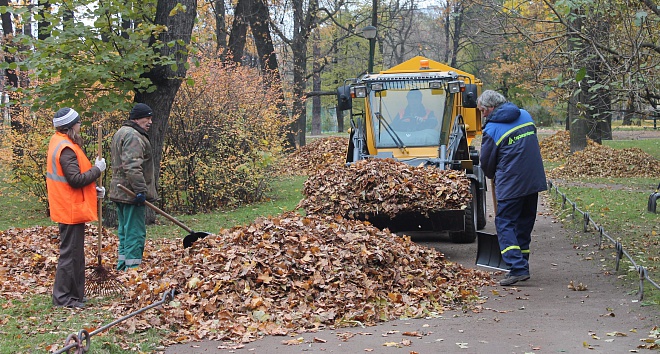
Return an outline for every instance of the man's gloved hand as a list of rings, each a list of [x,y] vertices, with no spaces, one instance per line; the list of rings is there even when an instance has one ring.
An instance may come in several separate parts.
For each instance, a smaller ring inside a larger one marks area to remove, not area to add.
[[[103,199],[105,197],[105,193],[106,191],[104,187],[100,186],[96,186],[97,196],[98,199]]]
[[[95,166],[99,168],[102,173],[106,168],[106,163],[104,158],[101,158],[97,157],[95,162]]]
[[[143,205],[146,199],[146,195],[143,193],[138,193],[133,201],[135,204],[139,205]]]

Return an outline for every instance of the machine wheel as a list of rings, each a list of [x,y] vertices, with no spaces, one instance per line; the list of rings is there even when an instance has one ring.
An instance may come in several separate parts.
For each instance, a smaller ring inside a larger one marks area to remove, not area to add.
[[[474,211],[479,209],[479,205],[478,198],[474,197],[470,203],[465,210],[465,228],[463,231],[453,232],[449,233],[450,240],[454,243],[470,243],[475,242],[476,238],[477,212]],[[472,182],[471,187],[472,195],[475,196],[477,195],[477,190],[476,185]]]

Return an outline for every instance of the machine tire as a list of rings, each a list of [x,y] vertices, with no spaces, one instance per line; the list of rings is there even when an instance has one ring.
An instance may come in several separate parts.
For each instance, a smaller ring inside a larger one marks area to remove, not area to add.
[[[449,235],[451,242],[456,243],[471,243],[475,242],[477,234],[476,233],[477,216],[474,209],[478,209],[478,198],[472,198],[472,200],[465,210],[465,227],[463,231],[454,232],[450,232]],[[477,192],[476,184],[472,183],[471,186],[471,190],[474,196],[476,196]]]

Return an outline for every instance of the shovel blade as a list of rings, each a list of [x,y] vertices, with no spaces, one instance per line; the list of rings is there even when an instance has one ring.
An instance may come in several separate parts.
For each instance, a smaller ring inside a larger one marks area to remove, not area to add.
[[[211,234],[212,233],[204,232],[191,232],[189,235],[185,236],[183,240],[183,244],[184,248],[188,248],[192,246],[194,242]]]
[[[508,271],[509,267],[502,259],[497,235],[478,231],[477,236],[478,244],[476,265],[502,271]]]

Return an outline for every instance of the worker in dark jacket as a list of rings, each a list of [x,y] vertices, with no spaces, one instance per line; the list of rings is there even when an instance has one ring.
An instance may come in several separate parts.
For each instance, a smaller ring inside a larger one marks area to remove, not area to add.
[[[486,89],[478,99],[478,107],[484,119],[484,123],[481,150],[481,164],[486,177],[494,179],[497,204],[495,221],[502,258],[511,267],[509,272],[499,284],[505,286],[530,279],[529,259],[531,235],[535,222],[539,192],[547,190],[547,185],[536,128],[531,116],[528,112],[507,101],[502,94]]]
[[[80,308],[84,307],[85,267],[84,245],[85,223],[98,220],[97,199],[105,196],[105,188],[96,186],[94,182],[106,168],[105,158],[97,157],[93,166],[81,148],[82,140],[80,133],[80,118],[78,113],[70,108],[62,108],[56,112],[53,121],[56,132],[50,140],[47,156],[47,170],[46,179],[50,216],[53,221],[59,223],[60,251],[54,282],[52,298],[53,305]]]
[[[139,103],[134,106],[129,115],[129,119],[124,122],[119,130],[114,134],[111,145],[112,171],[111,187],[109,197],[117,206],[119,244],[117,270],[124,270],[137,267],[141,264],[146,240],[146,213],[144,201],[154,202],[158,199],[155,184],[155,173],[152,149],[148,133],[152,123],[153,111],[149,106],[143,103]],[[137,197],[132,197],[116,187],[119,183],[134,192]]]

